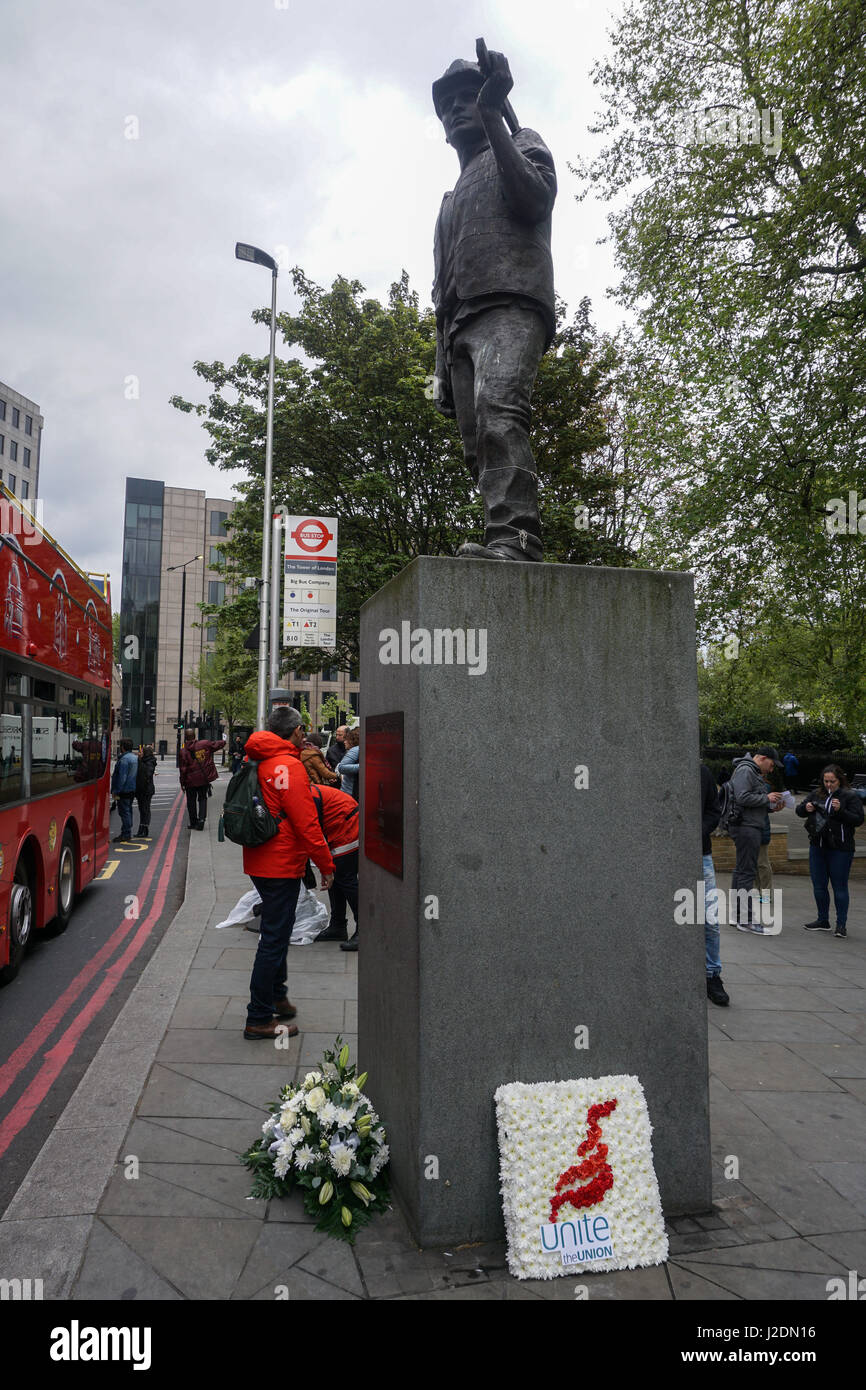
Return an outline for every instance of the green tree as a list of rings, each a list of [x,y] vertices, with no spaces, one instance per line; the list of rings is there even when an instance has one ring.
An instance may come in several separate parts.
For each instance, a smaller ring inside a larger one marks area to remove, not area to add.
[[[606,106],[597,128],[607,139],[599,158],[580,169],[585,188],[617,201],[609,221],[622,278],[618,298],[636,314],[646,371],[634,383],[633,413],[649,421],[657,404],[675,400],[674,418],[660,438],[645,430],[637,448],[653,452],[666,484],[650,530],[649,549],[668,563],[695,570],[701,634],[714,640],[727,630],[782,637],[802,670],[798,702],[819,683],[827,716],[863,723],[866,703],[862,672],[866,666],[866,551],[859,536],[827,534],[829,500],[861,485],[866,423],[866,258],[862,224],[866,215],[866,66],[863,62],[866,10],[853,0],[804,0],[796,5],[767,0],[640,0],[628,4],[612,35],[612,54],[594,74]]]
[[[295,515],[303,511],[339,517],[340,543],[337,650],[328,654],[304,648],[288,651],[285,663],[301,671],[357,662],[360,604],[418,555],[452,554],[462,540],[480,536],[483,512],[464,463],[457,426],[440,416],[431,402],[436,330],[432,310],[421,311],[405,275],[392,286],[387,305],[365,296],[360,282],[339,277],[328,291],[295,270],[292,279],[301,302],[299,314],[280,314],[278,327],[287,346],[302,350],[305,360],[277,358],[275,381],[273,501]],[[570,326],[561,323],[553,351],[544,358],[538,375],[535,441],[542,493],[542,517],[551,559],[613,562],[621,552],[597,531],[584,538],[574,527],[574,505],[587,499],[598,507],[614,495],[597,456],[588,470],[583,461],[607,439],[603,403],[614,354],[609,343],[595,341],[585,303]],[[212,388],[207,406],[173,397],[174,406],[200,415],[211,442],[205,456],[217,466],[247,470],[225,552],[228,581],[256,574],[260,564],[267,360],[242,356],[233,367],[197,362],[194,371]],[[216,615],[220,622],[232,622],[229,604]],[[269,310],[253,316],[267,323]]]
[[[352,709],[349,701],[331,692],[322,702],[318,710],[317,725],[320,728],[333,720],[337,721],[337,728],[340,722]]]
[[[204,657],[191,674],[191,679],[201,693],[203,707],[219,710],[228,727],[228,743],[230,747],[237,724],[254,724],[256,712],[256,689],[257,663],[255,655],[246,651],[237,639],[238,634],[227,627],[218,631],[215,649]]]

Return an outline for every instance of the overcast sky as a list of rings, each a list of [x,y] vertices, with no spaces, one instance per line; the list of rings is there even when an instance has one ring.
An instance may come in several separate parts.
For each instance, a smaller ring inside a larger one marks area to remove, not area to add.
[[[267,330],[249,317],[269,300],[269,273],[234,260],[235,240],[252,241],[326,286],[338,274],[359,278],[373,296],[383,297],[405,267],[424,304],[430,303],[433,228],[442,194],[456,180],[458,165],[431,107],[430,84],[456,56],[473,59],[476,36],[508,55],[515,80],[512,102],[522,123],[538,130],[554,154],[560,183],[552,236],[556,287],[572,309],[588,293],[598,326],[615,329],[621,315],[604,293],[615,277],[609,248],[594,244],[606,232],[605,207],[591,200],[578,206],[567,162],[597,147],[587,130],[598,100],[587,73],[606,47],[605,31],[620,0],[442,0],[436,5],[413,0],[134,0],[3,0],[1,56],[0,379],[37,402],[45,418],[40,484],[45,526],[83,568],[111,572],[114,609],[119,608],[124,481],[129,474],[230,496],[233,477],[206,464],[202,425],[168,405],[171,394],[204,399],[192,362],[267,353]],[[282,275],[278,308],[296,307],[288,275]]]

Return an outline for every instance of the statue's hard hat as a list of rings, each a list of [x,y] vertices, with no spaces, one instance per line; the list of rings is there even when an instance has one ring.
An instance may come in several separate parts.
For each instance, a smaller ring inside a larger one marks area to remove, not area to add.
[[[458,58],[452,62],[443,75],[432,84],[432,93],[434,106],[437,116],[441,117],[440,103],[445,92],[458,85],[471,80],[479,91],[485,80],[477,63],[473,63]]]

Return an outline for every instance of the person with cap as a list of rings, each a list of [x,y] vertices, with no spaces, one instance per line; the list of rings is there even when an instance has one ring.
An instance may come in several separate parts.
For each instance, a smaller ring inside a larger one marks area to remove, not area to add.
[[[754,898],[753,891],[764,823],[768,809],[776,810],[784,802],[781,793],[767,791],[764,779],[776,768],[783,766],[775,748],[766,745],[755,752],[734,760],[729,785],[741,818],[728,827],[736,848],[736,863],[730,886],[734,894],[734,924],[739,931],[763,934],[763,926],[754,920],[753,906]],[[744,892],[747,916],[742,916]]]
[[[520,127],[512,133],[502,117],[513,82],[506,56],[490,51],[483,72],[478,64],[456,59],[432,86],[434,108],[459,159],[461,172],[453,191],[444,197],[435,229],[433,298],[437,330],[434,402],[442,414],[456,419],[462,438],[465,460],[484,502],[484,545],[466,543],[457,555],[498,560],[542,561],[542,545],[536,468],[529,441],[531,394],[540,358],[551,344],[556,326],[551,247],[551,213],[558,188],[552,154],[535,131]]]
[[[287,955],[301,883],[308,858],[320,869],[323,889],[332,886],[335,862],[322,832],[308,777],[299,757],[305,731],[301,714],[292,707],[278,707],[271,712],[266,730],[251,733],[246,745],[247,758],[258,764],[257,772],[262,801],[272,816],[280,819],[277,833],[258,846],[243,848],[243,865],[262,901],[259,941],[250,981],[250,995],[244,1037],[251,1040],[276,1039],[278,1028],[295,1037],[299,1028],[289,1022],[298,1012],[287,996]]]

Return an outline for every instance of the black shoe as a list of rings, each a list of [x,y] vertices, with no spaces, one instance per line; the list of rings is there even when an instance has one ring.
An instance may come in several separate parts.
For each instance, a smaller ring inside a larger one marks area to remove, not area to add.
[[[132,836],[121,833],[113,838],[112,843],[125,842],[131,842]]]
[[[715,1004],[722,1006],[728,1005],[730,1001],[727,993],[724,988],[722,980],[720,975],[715,975],[707,978],[706,986],[707,992],[707,997]]]
[[[346,942],[348,938],[347,930],[344,926],[342,929],[328,926],[322,933],[315,938],[315,943],[333,941]]]
[[[205,827],[205,820],[201,820],[196,823],[195,828],[199,831],[203,831]]]
[[[847,931],[845,926],[837,926],[834,934],[836,938],[847,939]]]
[[[829,931],[833,930],[829,921],[814,920],[814,921],[803,925],[805,930],[825,931]]]
[[[344,951],[352,951],[354,952],[358,950],[358,933],[356,932],[350,940],[340,943],[340,949]]]

